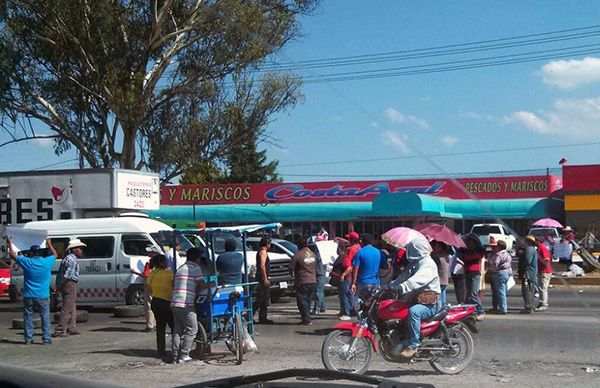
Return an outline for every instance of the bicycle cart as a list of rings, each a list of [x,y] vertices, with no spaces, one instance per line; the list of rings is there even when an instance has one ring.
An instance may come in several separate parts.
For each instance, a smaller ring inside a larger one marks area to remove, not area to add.
[[[244,342],[246,336],[254,337],[253,322],[253,311],[251,286],[258,283],[249,281],[249,270],[247,257],[246,238],[248,233],[261,230],[279,228],[280,224],[251,225],[238,227],[208,228],[203,230],[175,230],[174,235],[184,235],[195,234],[201,237],[200,241],[205,245],[213,273],[205,276],[205,282],[211,286],[198,295],[196,307],[198,319],[198,330],[191,355],[195,358],[201,358],[210,352],[211,345],[223,342],[234,355],[238,366],[242,363],[245,349]],[[242,272],[242,284],[219,284],[216,262],[215,239],[216,234],[222,235],[227,234],[235,238],[241,238],[244,261]]]

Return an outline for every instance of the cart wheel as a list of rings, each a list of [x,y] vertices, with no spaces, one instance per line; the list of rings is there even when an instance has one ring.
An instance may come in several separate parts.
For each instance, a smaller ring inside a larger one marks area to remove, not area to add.
[[[233,344],[235,348],[235,352],[236,360],[237,365],[241,365],[243,360],[243,338],[242,323],[242,319],[240,314],[236,314],[234,319],[235,319],[234,327]]]
[[[190,356],[195,359],[201,359],[205,357],[210,351],[210,347],[207,336],[206,332],[202,324],[198,324],[198,331],[193,343],[192,349],[190,352]]]

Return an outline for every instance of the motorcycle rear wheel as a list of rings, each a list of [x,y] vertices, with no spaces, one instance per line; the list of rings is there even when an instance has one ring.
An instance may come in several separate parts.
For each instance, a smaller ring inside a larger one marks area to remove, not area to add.
[[[356,374],[363,374],[368,368],[372,359],[372,346],[368,338],[361,337],[356,339],[355,348],[351,355],[346,353],[353,339],[351,330],[335,330],[328,335],[322,345],[321,357],[325,368],[331,371],[337,371]]]
[[[457,374],[464,370],[470,363],[474,354],[474,340],[468,329],[460,325],[447,328],[448,335],[453,345],[453,349],[450,349],[441,354],[436,358],[430,361],[430,365],[437,371],[444,374]]]

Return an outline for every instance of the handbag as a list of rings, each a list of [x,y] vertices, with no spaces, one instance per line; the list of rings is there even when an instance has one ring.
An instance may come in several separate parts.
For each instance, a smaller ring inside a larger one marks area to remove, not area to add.
[[[341,283],[340,275],[332,273],[330,274],[329,285],[330,285],[337,288],[340,287]]]

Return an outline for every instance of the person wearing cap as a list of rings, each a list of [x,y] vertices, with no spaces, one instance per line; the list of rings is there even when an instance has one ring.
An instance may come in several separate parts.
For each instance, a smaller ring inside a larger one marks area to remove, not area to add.
[[[540,298],[538,306],[533,310],[538,311],[546,311],[548,308],[548,290],[552,274],[551,259],[551,255],[549,249],[544,245],[543,240],[536,236],[536,240],[538,259],[538,282]]]
[[[524,301],[524,308],[521,313],[529,314],[533,312],[533,294],[537,287],[537,249],[536,240],[533,235],[527,235],[525,238],[525,248],[520,250],[519,251],[519,278],[522,283],[522,294]]]
[[[491,278],[492,302],[492,309],[488,312],[496,314],[507,314],[508,310],[507,305],[507,283],[512,273],[511,263],[512,257],[506,248],[507,248],[506,242],[503,240],[499,240],[496,242],[491,243],[493,255],[489,259]]]
[[[80,334],[76,327],[76,308],[77,286],[79,278],[79,266],[78,259],[83,256],[83,248],[88,246],[79,239],[70,240],[66,250],[68,253],[62,260],[56,278],[56,288],[61,294],[63,305],[61,311],[59,325],[54,335],[59,336],[75,335]]]
[[[481,276],[482,262],[484,258],[485,251],[478,236],[474,234],[468,234],[465,239],[466,249],[462,248],[461,250],[465,273],[466,297],[466,302],[469,304],[475,304],[477,311],[477,320],[480,321],[485,318],[485,311],[480,300],[479,295]]]
[[[57,255],[56,251],[52,244],[51,239],[47,239],[46,243],[50,254],[49,256],[41,256],[41,250],[39,245],[31,245],[28,256],[17,255],[13,247],[11,239],[7,236],[7,242],[9,257],[22,267],[24,278],[23,296],[24,310],[23,314],[24,328],[24,338],[25,344],[32,344],[34,335],[33,320],[34,312],[38,312],[40,316],[42,324],[42,339],[44,344],[52,344],[52,337],[49,303],[51,270],[55,262]]]
[[[358,251],[352,260],[353,269],[351,291],[354,295],[358,295],[359,298],[364,298],[369,295],[372,289],[380,285],[379,270],[389,268],[387,258],[381,250],[372,245],[373,239],[369,233],[364,233],[362,240],[365,246]]]
[[[194,247],[187,250],[186,255],[186,262],[178,268],[174,276],[173,291],[170,305],[173,315],[173,332],[172,339],[173,359],[174,363],[183,363],[193,360],[189,355],[198,330],[198,320],[195,305],[197,297],[202,290],[208,288],[200,264],[203,256],[206,252]]]

